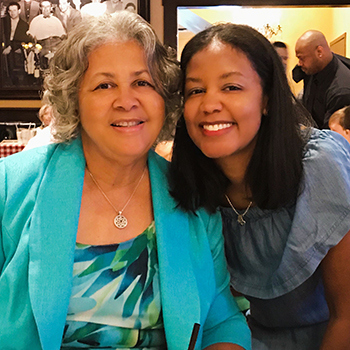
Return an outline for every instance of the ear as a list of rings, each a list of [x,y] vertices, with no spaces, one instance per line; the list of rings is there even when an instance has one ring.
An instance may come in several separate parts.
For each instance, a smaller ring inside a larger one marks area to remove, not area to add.
[[[316,54],[318,58],[322,58],[324,55],[324,50],[322,46],[320,45],[318,46],[317,46],[316,50]]]

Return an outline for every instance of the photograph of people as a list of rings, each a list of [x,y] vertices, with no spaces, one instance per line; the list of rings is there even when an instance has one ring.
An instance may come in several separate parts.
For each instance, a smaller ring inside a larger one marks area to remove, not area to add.
[[[184,213],[170,195],[167,176],[169,163],[152,150],[158,140],[164,139],[173,129],[179,106],[179,65],[172,53],[162,45],[148,22],[130,11],[122,11],[112,15],[86,18],[71,31],[50,62],[50,72],[44,82],[44,103],[51,105],[53,143],[15,154],[0,160],[0,310],[1,320],[0,345],[4,349],[57,350],[80,348],[91,349],[188,349],[193,329],[200,328],[193,349],[221,350],[251,350],[250,332],[245,319],[231,295],[223,241],[220,212],[211,214],[205,210]]]
[[[15,2],[10,2],[7,7],[7,15],[2,20],[4,43],[3,51],[2,52],[4,65],[2,68],[6,73],[4,74],[6,81],[9,85],[13,85],[24,84],[26,76],[25,69],[25,57],[21,43],[30,41],[27,34],[28,28],[28,24],[20,18],[21,8],[19,3]]]
[[[248,323],[252,332],[252,350],[348,350],[350,342],[350,266],[347,261],[350,245],[350,144],[336,132],[308,127],[311,117],[295,99],[290,89],[281,59],[272,45],[263,35],[249,26],[228,23],[213,26],[196,35],[186,44],[181,57],[181,67],[184,79],[183,86],[184,109],[176,130],[171,166],[171,192],[181,208],[190,212],[204,208],[214,213],[219,209],[222,215],[226,257],[231,275],[231,286],[236,296],[242,295],[250,301]]]

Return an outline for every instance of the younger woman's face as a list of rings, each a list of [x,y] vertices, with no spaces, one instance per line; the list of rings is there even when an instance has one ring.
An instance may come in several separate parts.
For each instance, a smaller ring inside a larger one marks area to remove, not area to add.
[[[214,41],[208,46],[194,55],[187,66],[185,85],[185,97],[184,116],[188,132],[193,141],[207,157],[217,159],[242,155],[250,158],[255,146],[257,133],[260,127],[262,114],[266,106],[266,99],[263,94],[260,78],[245,54],[225,43]]]

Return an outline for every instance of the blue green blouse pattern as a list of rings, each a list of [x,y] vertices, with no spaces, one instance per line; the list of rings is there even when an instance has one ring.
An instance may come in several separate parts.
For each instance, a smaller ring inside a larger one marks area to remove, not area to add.
[[[161,309],[155,229],[154,221],[140,236],[122,243],[102,246],[83,245],[77,243],[74,262],[73,275],[73,285],[62,345],[63,350],[80,348],[91,349],[150,349],[155,350],[166,349],[163,323]]]

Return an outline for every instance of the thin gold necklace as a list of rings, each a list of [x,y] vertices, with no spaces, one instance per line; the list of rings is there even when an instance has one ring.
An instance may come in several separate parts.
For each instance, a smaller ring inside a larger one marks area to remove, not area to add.
[[[133,192],[122,209],[118,211],[114,206],[110,200],[100,186],[88,168],[86,167],[87,170],[91,178],[99,190],[106,200],[116,212],[117,214],[114,219],[113,221],[115,226],[119,229],[123,229],[127,226],[128,222],[127,218],[123,215],[122,214],[125,209],[133,197],[143,178],[146,172],[146,167],[145,167],[141,176]]]
[[[246,209],[243,214],[241,214],[235,209],[230,200],[228,196],[225,193],[225,196],[229,204],[233,210],[238,216],[237,221],[241,226],[244,226],[246,222],[244,219],[245,214],[246,215],[250,208],[252,204],[252,201],[251,201]]]

